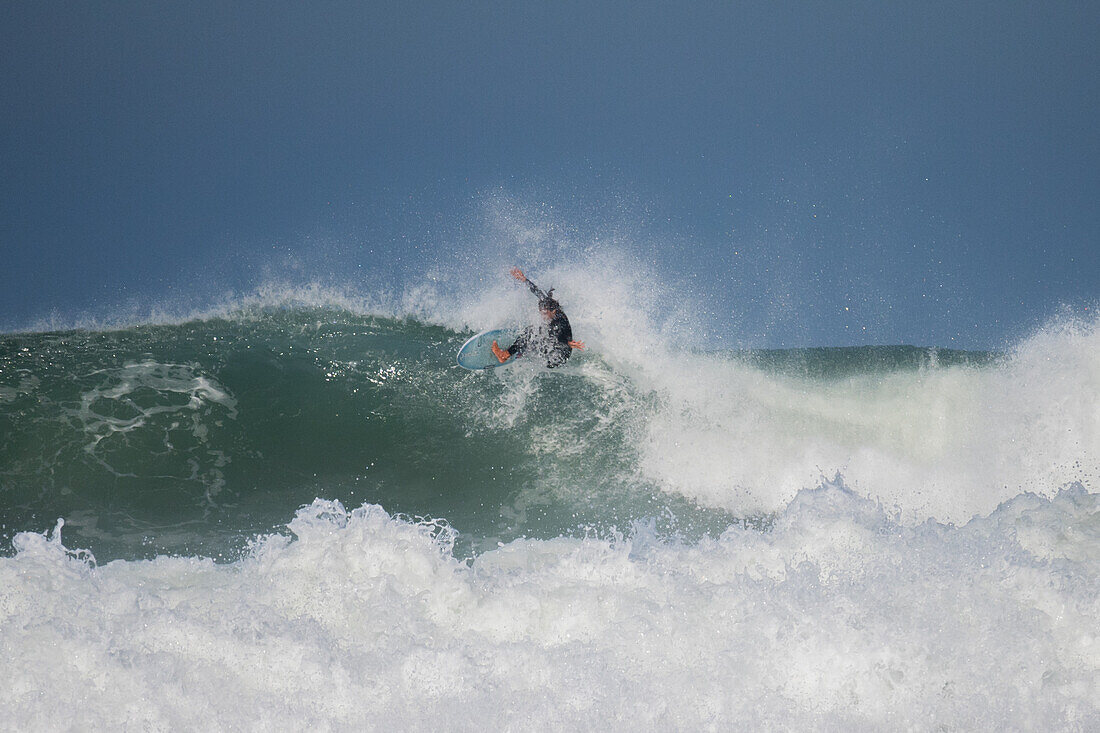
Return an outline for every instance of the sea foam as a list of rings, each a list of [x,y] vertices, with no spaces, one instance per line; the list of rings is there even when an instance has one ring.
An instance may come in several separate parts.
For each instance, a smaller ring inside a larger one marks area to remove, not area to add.
[[[11,729],[419,729],[442,726],[452,730],[605,728],[619,730],[750,728],[892,730],[958,729],[1083,730],[1100,724],[1100,641],[1093,622],[1100,614],[1100,506],[1095,495],[1071,488],[1048,499],[1026,494],[961,527],[928,522],[910,527],[838,484],[800,492],[766,532],[734,527],[718,537],[688,544],[657,536],[644,522],[625,537],[516,540],[464,563],[452,556],[453,530],[443,523],[404,519],[369,505],[348,512],[337,502],[319,500],[299,511],[286,534],[261,538],[246,557],[230,565],[177,556],[98,566],[64,548],[59,534],[20,533],[15,557],[0,559],[1,715]]]

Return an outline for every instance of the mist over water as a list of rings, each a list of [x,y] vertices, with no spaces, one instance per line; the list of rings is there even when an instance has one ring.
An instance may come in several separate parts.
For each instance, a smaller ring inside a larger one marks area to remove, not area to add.
[[[268,725],[422,727],[445,719],[451,728],[578,727],[599,719],[612,728],[780,727],[1086,729],[1100,724],[1100,647],[1092,627],[1100,609],[1100,404],[1100,326],[1095,319],[1058,318],[1003,352],[967,352],[932,345],[754,351],[719,337],[695,295],[618,248],[604,246],[554,251],[544,260],[497,251],[424,269],[421,282],[398,293],[277,281],[210,307],[169,309],[62,330],[16,332],[0,337],[0,475],[7,554],[0,561],[0,638],[10,653],[0,667],[12,687],[0,710],[18,728],[59,726],[64,708],[77,726],[153,728]],[[535,317],[531,296],[509,282],[503,263],[519,262],[542,287],[554,287],[586,349],[554,372],[521,363],[482,374],[455,366],[454,351],[475,330],[519,325]]]

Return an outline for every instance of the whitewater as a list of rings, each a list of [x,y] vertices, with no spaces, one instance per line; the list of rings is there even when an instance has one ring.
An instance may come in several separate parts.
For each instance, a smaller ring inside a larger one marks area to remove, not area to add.
[[[270,289],[205,310],[0,335],[0,662],[0,720],[4,729],[234,730],[284,729],[613,730],[1094,730],[1100,720],[1100,322],[1063,317],[996,353],[899,346],[764,351],[684,342],[683,314],[654,318],[663,294],[569,270],[546,274],[588,349],[554,372],[523,364],[475,374],[454,365],[454,350],[475,330],[521,324],[534,308],[504,285],[459,303],[428,287],[388,303],[326,288]]]

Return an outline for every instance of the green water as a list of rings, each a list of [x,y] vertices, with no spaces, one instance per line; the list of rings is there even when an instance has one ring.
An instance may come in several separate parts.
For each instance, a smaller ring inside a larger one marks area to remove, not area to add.
[[[64,516],[68,542],[94,551],[99,561],[170,553],[233,557],[256,534],[280,529],[297,507],[321,496],[348,504],[379,503],[391,512],[445,518],[461,531],[460,551],[471,551],[519,536],[551,536],[628,528],[632,520],[652,516],[694,532],[724,527],[729,517],[658,492],[635,477],[634,433],[648,400],[615,375],[594,381],[575,370],[552,373],[520,367],[475,374],[454,366],[453,355],[468,334],[417,323],[325,310],[275,310],[178,325],[136,327],[122,330],[11,335],[0,339],[0,496],[3,500],[3,542],[19,530],[48,528]]]

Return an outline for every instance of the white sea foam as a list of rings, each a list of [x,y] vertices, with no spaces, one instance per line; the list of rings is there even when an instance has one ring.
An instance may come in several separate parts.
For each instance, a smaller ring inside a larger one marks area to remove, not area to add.
[[[190,557],[95,565],[66,551],[58,535],[20,534],[15,558],[0,559],[0,717],[8,729],[178,730],[183,729],[523,729],[698,730],[705,729],[1006,730],[1086,730],[1100,725],[1100,573],[1100,506],[1095,495],[1071,489],[1049,500],[1027,494],[960,528],[932,523],[908,527],[841,486],[801,492],[767,532],[732,528],[716,539],[687,546],[656,537],[644,524],[622,539],[515,540],[464,565],[448,553],[453,536],[444,526],[404,521],[370,505],[347,513],[338,503],[319,501],[301,510],[290,526],[296,538],[271,537],[259,543],[247,558],[226,566]]]
[[[897,508],[909,519],[937,518],[961,523],[1026,490],[1048,495],[1076,481],[1095,491],[1100,474],[1100,332],[1094,322],[1056,335],[1046,331],[1016,347],[1005,363],[980,368],[956,367],[853,376],[837,380],[804,379],[767,374],[715,357],[699,357],[678,366],[643,363],[622,367],[643,375],[662,402],[649,421],[642,449],[641,469],[668,487],[708,504],[743,511],[774,511],[790,500],[798,490],[840,472],[855,491]]]

